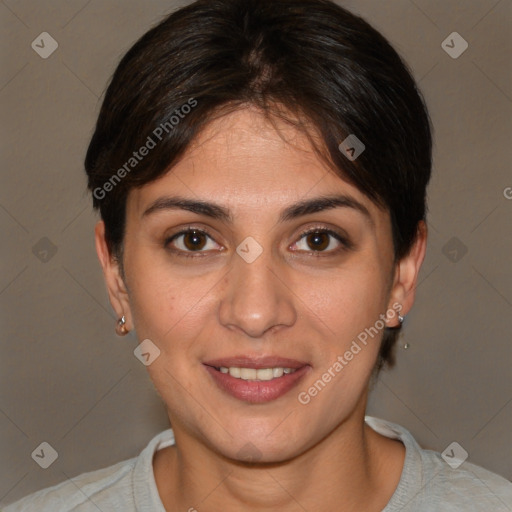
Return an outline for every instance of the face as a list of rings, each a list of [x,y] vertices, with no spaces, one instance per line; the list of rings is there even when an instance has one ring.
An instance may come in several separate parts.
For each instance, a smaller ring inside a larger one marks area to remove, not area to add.
[[[100,226],[97,233],[99,250],[109,285],[112,302],[117,312],[126,316],[128,328],[135,328],[139,341],[149,339],[161,353],[147,368],[156,388],[166,404],[176,436],[186,436],[229,458],[242,459],[252,450],[252,456],[263,461],[285,460],[300,454],[333,432],[342,422],[363,414],[368,382],[375,363],[384,325],[397,325],[397,303],[407,310],[412,301],[411,289],[422,259],[421,250],[413,252],[414,259],[394,265],[390,215],[330,170],[314,153],[305,136],[290,126],[278,121],[278,131],[253,109],[240,110],[212,122],[189,149],[184,158],[165,176],[129,193],[124,251],[125,282],[120,281],[117,266],[106,258]]]

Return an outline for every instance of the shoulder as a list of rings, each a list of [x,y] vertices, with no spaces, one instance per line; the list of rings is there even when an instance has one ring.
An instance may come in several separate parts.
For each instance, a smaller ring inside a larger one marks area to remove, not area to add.
[[[456,462],[452,467],[448,464],[440,453],[430,450],[422,450],[422,457],[424,464],[425,489],[423,495],[427,498],[444,506],[443,510],[471,510],[476,511],[510,512],[512,508],[512,483],[499,475],[467,461],[463,462],[458,466]]]
[[[137,457],[117,463],[111,466],[79,475],[54,486],[37,491],[2,509],[2,512],[30,512],[34,511],[49,512],[85,512],[101,510],[102,505],[112,504],[110,497],[115,495],[116,504],[127,506],[127,499],[131,499],[131,481],[130,477],[136,462]],[[125,510],[129,510],[128,506]]]
[[[118,510],[125,512],[140,511],[165,512],[160,500],[154,478],[152,462],[155,451],[175,443],[173,429],[168,429],[156,435],[138,456],[115,464],[105,468],[89,472],[70,478],[59,484],[33,493],[3,508],[0,512],[92,512]]]
[[[512,483],[503,477],[465,460],[466,454],[459,445],[453,445],[443,452],[444,456],[438,452],[421,448],[409,431],[403,427],[391,422],[368,416],[364,419],[372,428],[383,435],[402,441],[406,448],[406,455],[400,481],[392,497],[383,512],[407,511],[422,512],[436,512],[440,510],[447,512],[469,510],[476,512],[512,512]]]

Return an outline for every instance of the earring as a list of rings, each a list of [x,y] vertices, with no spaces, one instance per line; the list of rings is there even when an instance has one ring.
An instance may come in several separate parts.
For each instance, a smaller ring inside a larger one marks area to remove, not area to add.
[[[117,322],[116,328],[116,332],[119,336],[123,336],[127,334],[129,332],[125,325],[126,324],[126,320],[124,314]]]
[[[401,326],[404,320],[404,316],[402,316],[399,312],[398,315],[398,320]]]

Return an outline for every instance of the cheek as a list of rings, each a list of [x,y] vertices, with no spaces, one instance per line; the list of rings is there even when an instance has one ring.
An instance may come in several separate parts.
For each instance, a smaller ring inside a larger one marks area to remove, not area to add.
[[[319,320],[316,325],[324,335],[316,341],[323,349],[315,351],[315,363],[311,376],[297,392],[297,400],[300,410],[308,415],[312,431],[327,431],[335,426],[341,417],[346,417],[359,404],[378,356],[384,325],[378,316],[385,313],[386,305],[381,283],[375,274],[363,284],[360,275],[352,274],[330,280],[325,286],[323,291],[311,292],[307,298],[307,303]]]
[[[194,379],[195,371],[193,366],[198,360],[201,347],[200,341],[204,338],[213,317],[211,309],[212,302],[207,291],[213,288],[209,278],[201,279],[180,276],[178,272],[172,272],[167,268],[152,267],[140,271],[132,281],[130,302],[136,330],[139,341],[149,339],[160,349],[160,356],[146,368],[157,390],[169,407],[178,415],[185,414],[183,395],[185,391],[194,389],[195,383]]]
[[[336,349],[341,350],[367,328],[373,326],[378,319],[380,314],[384,313],[387,305],[387,295],[386,291],[387,281],[385,275],[377,265],[368,263],[362,260],[360,264],[355,264],[345,269],[342,268],[325,275],[310,279],[296,287],[295,293],[306,306],[305,311],[312,312],[312,318],[316,317],[318,322],[324,326],[325,333],[330,336]]]
[[[127,277],[129,277],[130,301],[131,309],[137,334],[140,340],[147,338],[154,340],[163,349],[171,351],[177,349],[179,345],[197,337],[205,320],[205,315],[210,315],[211,309],[211,294],[207,292],[213,289],[216,281],[213,275],[205,275],[201,277],[194,277],[178,272],[162,258],[159,262],[156,258],[148,258],[142,253],[133,255],[127,267]]]

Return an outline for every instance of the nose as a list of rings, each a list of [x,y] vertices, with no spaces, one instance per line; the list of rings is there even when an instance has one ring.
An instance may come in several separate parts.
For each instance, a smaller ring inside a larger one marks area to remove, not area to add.
[[[264,250],[256,260],[249,263],[236,253],[233,255],[232,268],[226,277],[227,283],[221,301],[219,309],[219,320],[222,325],[231,329],[240,330],[251,338],[260,338],[268,332],[293,325],[297,317],[293,292],[286,284],[286,270],[277,262],[272,263],[272,253],[268,250]]]

